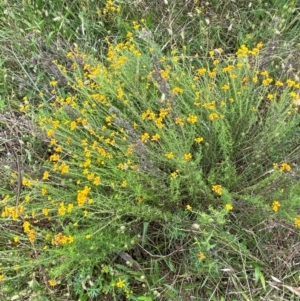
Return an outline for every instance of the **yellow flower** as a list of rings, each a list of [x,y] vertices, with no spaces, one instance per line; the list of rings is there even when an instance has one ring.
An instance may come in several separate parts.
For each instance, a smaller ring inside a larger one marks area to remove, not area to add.
[[[272,210],[275,212],[277,212],[279,208],[281,205],[279,201],[273,201],[272,206]]]
[[[209,119],[212,121],[219,118],[219,115],[216,113],[212,113],[209,115]]]
[[[235,68],[234,65],[229,65],[225,67],[221,70],[224,72],[229,72],[233,70]]]
[[[61,202],[58,210],[58,214],[62,216],[64,216],[66,212],[66,206],[65,208],[63,201],[62,204]]]
[[[291,166],[287,163],[282,163],[280,169],[280,171],[290,171],[291,170]]]
[[[188,203],[188,205],[186,205],[186,210],[191,211],[192,209],[192,205],[191,207]]]
[[[156,134],[152,136],[151,141],[158,141],[160,139],[160,135],[158,134]]]
[[[214,71],[209,72],[209,76],[212,78],[216,77],[217,73],[216,70],[212,70]]]
[[[44,195],[47,193],[47,189],[46,188],[42,188],[41,190],[41,194]]]
[[[57,140],[53,138],[50,140],[50,146],[52,146],[56,144],[57,142]]]
[[[187,119],[187,121],[193,124],[197,122],[198,118],[196,115],[191,115],[191,113]]]
[[[174,158],[174,156],[173,152],[168,152],[170,153],[166,153],[165,156],[166,158],[170,159]]]
[[[227,211],[231,211],[233,208],[234,207],[230,204],[226,204],[225,207],[225,208]]]
[[[226,85],[223,85],[221,89],[224,90],[229,90],[229,85],[225,84]]]
[[[160,129],[164,127],[163,120],[163,118],[161,117],[158,118],[154,120],[156,121],[154,121],[156,126]]]
[[[273,80],[272,78],[267,78],[262,81],[262,85],[265,86],[269,85]]]
[[[4,275],[2,274],[0,274],[0,282],[4,279]]]
[[[61,172],[63,174],[67,174],[69,171],[69,166],[64,162],[62,163],[61,164],[58,168]]]
[[[49,177],[49,172],[47,171],[45,171],[43,175],[42,181],[43,180],[47,180]]]
[[[85,237],[86,239],[90,239],[91,237],[90,233],[89,235],[88,233]]]
[[[81,207],[83,206],[86,201],[87,197],[88,194],[91,188],[87,186],[85,186],[83,190],[78,190],[77,193],[77,198],[78,206]]]
[[[259,42],[256,46],[256,48],[261,49],[263,47],[263,43],[261,42]]]
[[[70,124],[70,129],[73,131],[77,126],[76,122],[74,121],[73,120]]]
[[[54,280],[50,279],[49,281],[48,279],[48,283],[50,286],[54,286],[58,283]]]
[[[197,74],[200,75],[202,75],[206,73],[207,69],[205,68],[201,68],[197,70]]]
[[[51,84],[49,85],[53,87],[57,86],[58,82],[58,81],[52,80],[52,82],[51,80],[49,84]]]
[[[206,257],[203,252],[199,252],[197,255],[197,256],[199,260],[200,261],[201,261],[206,258]]]
[[[148,133],[144,133],[141,137],[141,139],[143,142],[147,142],[149,140],[150,136]]]
[[[159,113],[159,117],[164,118],[168,115],[170,109],[168,108],[161,108]]]
[[[52,242],[51,240],[52,245],[56,245],[57,246],[65,244],[68,242],[68,237],[62,234],[63,233],[59,233],[57,234],[53,237]]]
[[[33,229],[29,231],[28,236],[30,242],[33,243],[35,242],[35,230]]]
[[[183,89],[179,88],[180,87],[176,87],[172,89],[172,93],[175,94],[183,94]]]
[[[29,232],[30,230],[30,223],[27,221],[26,220],[23,224],[23,229],[25,233]]]
[[[203,137],[198,137],[193,140],[197,143],[201,143],[204,139]]]
[[[190,153],[186,153],[188,154],[184,154],[184,160],[189,161],[192,159],[192,154]]]
[[[182,126],[184,125],[184,119],[181,117],[177,117],[175,120],[175,124]]]
[[[266,77],[270,76],[269,75],[268,71],[264,70],[266,71],[262,71],[260,74]]]
[[[94,179],[95,178],[95,174],[93,173],[87,175],[87,179],[90,181]]]
[[[115,287],[121,288],[125,287],[125,281],[119,278],[115,285],[117,286]]]
[[[91,163],[91,159],[88,159],[84,161],[83,166],[83,167],[88,168],[89,167]]]
[[[55,154],[51,155],[49,159],[51,159],[49,160],[55,162],[59,160],[60,157],[59,154],[57,154],[53,153]]]
[[[99,185],[101,180],[100,176],[96,176],[93,182],[94,185],[98,186]]]
[[[171,173],[171,178],[175,179],[176,178],[178,177],[178,170],[175,171]]]
[[[286,82],[289,87],[291,87],[295,85],[296,84],[295,81],[289,79],[288,78]]]
[[[74,242],[74,237],[70,235],[67,237],[68,243],[70,243],[70,244]]]
[[[108,273],[109,271],[109,267],[107,266],[103,266],[101,270],[101,273]]]
[[[119,169],[124,170],[125,170],[125,166],[127,166],[123,163],[119,163],[118,166]]]
[[[69,205],[68,203],[67,211],[68,213],[72,212],[74,205],[70,203]]]
[[[126,187],[127,185],[127,181],[125,179],[123,182],[122,180],[121,187]]]
[[[163,79],[167,79],[169,76],[169,72],[165,70],[161,70],[160,72]]]
[[[212,191],[218,194],[218,195],[222,195],[222,186],[220,185],[213,185],[212,187]]]
[[[32,186],[32,182],[24,177],[23,177],[22,181],[22,185],[26,187],[30,187],[29,188]]]
[[[50,210],[47,208],[43,208],[42,211],[42,213],[46,216],[48,216]]]
[[[294,223],[295,227],[300,228],[300,218],[296,218],[298,217],[294,218]]]
[[[59,120],[53,120],[52,123],[54,128],[57,129],[59,126]]]

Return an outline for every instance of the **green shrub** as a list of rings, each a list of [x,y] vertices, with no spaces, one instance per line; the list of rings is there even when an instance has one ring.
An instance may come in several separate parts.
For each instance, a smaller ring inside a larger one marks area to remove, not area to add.
[[[296,179],[297,169],[292,163],[298,159],[292,154],[300,140],[291,134],[299,128],[298,101],[299,83],[289,79],[285,82],[274,79],[267,70],[259,70],[261,42],[252,49],[242,45],[235,55],[226,56],[222,49],[211,50],[206,58],[186,57],[174,49],[171,55],[163,55],[146,30],[136,25],[124,41],[118,43],[107,40],[107,54],[100,60],[75,48],[70,51],[62,62],[53,61],[68,84],[58,78],[53,78],[46,89],[40,91],[40,103],[34,104],[26,95],[19,111],[29,114],[44,131],[50,147],[48,156],[42,166],[42,172],[22,175],[23,190],[17,200],[8,195],[1,201],[1,219],[7,230],[3,239],[9,242],[5,250],[0,246],[0,253],[10,255],[3,261],[1,278],[10,282],[10,288],[19,289],[37,273],[49,290],[57,290],[69,280],[69,294],[86,300],[108,292],[116,296],[126,295],[129,299],[140,300],[129,283],[134,280],[145,285],[136,290],[142,294],[148,290],[153,298],[158,295],[139,267],[136,273],[124,265],[111,266],[110,258],[123,255],[140,246],[144,251],[149,225],[156,223],[164,225],[163,241],[155,250],[164,257],[171,241],[185,242],[190,249],[189,260],[197,273],[209,272],[205,282],[220,278],[221,262],[209,254],[218,246],[226,246],[230,240],[233,254],[244,253],[251,257],[247,250],[237,251],[237,243],[231,234],[221,232],[231,210],[237,210],[241,201],[278,215],[300,226],[300,219],[296,216],[298,188]],[[184,233],[181,228],[201,234],[201,238]],[[12,182],[17,182],[17,175],[12,173]],[[136,262],[129,258],[128,266]],[[288,141],[288,149],[281,144]]]

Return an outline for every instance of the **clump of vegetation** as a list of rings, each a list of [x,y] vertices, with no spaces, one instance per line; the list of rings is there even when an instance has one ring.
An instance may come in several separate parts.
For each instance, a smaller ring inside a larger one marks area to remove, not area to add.
[[[187,47],[172,35],[169,41],[155,38],[152,17],[145,17],[140,9],[140,19],[130,20],[134,5],[106,1],[96,10],[84,10],[80,15],[82,33],[93,25],[84,23],[85,16],[100,18],[105,36],[101,53],[97,55],[87,40],[69,47],[65,40],[57,41],[57,54],[51,49],[52,35],[47,46],[35,41],[36,33],[30,37],[32,52],[42,49],[39,55],[32,56],[30,65],[16,53],[12,66],[24,77],[19,102],[12,102],[11,110],[32,122],[32,129],[21,135],[15,145],[6,137],[2,152],[11,150],[15,163],[6,164],[0,206],[3,232],[0,236],[0,254],[2,258],[0,276],[3,298],[17,300],[30,295],[31,300],[100,300],[185,300],[189,295],[199,300],[231,300],[254,299],[266,295],[272,286],[293,292],[294,280],[300,275],[293,266],[271,262],[265,251],[275,254],[277,250],[268,246],[281,237],[278,229],[284,225],[293,244],[298,239],[296,233],[300,226],[298,177],[299,119],[299,78],[279,75],[276,61],[270,59],[270,69],[266,64],[266,57],[270,55],[270,47],[259,40],[249,46],[242,44],[237,48],[216,41],[214,32],[211,42],[201,46],[221,45],[208,51],[195,51],[195,43]],[[59,29],[54,26],[53,36],[62,29],[76,33],[76,19],[69,7],[63,7],[66,14],[55,21],[61,21]],[[164,2],[170,16],[189,9],[200,18],[197,10],[198,0],[179,7]],[[13,132],[13,128],[3,117],[3,128]],[[288,275],[292,276],[287,286],[279,281]],[[182,29],[191,25],[175,18]],[[15,78],[9,77],[11,86],[16,86]],[[38,2],[35,8],[45,13]],[[289,4],[293,14],[297,9]],[[117,36],[108,35],[111,29]]]

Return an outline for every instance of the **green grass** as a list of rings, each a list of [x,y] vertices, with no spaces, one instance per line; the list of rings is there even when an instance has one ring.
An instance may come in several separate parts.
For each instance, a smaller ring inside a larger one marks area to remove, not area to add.
[[[0,55],[0,163],[2,167],[0,171],[0,300],[7,300],[191,300],[233,301],[238,300],[297,300],[299,277],[297,262],[300,220],[299,211],[299,76],[299,5],[294,1],[147,1],[52,1],[25,1],[17,5],[0,0]]]

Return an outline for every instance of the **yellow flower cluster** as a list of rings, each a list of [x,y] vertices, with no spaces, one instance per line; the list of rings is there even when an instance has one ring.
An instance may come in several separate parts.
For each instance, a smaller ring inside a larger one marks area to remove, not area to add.
[[[212,113],[209,115],[209,119],[212,121],[215,120],[219,118],[219,115],[216,113]]]
[[[206,257],[203,252],[199,252],[197,255],[197,256],[199,260],[200,261],[204,260]]]
[[[287,163],[282,163],[279,169],[281,170],[279,171],[290,171],[291,170],[291,166]]]
[[[57,282],[55,280],[51,279],[49,281],[48,279],[48,284],[52,287],[53,287],[57,285]]]
[[[222,195],[222,186],[217,184],[212,186],[212,191],[219,195]]]
[[[174,156],[173,152],[168,152],[170,153],[166,153],[165,156],[166,158],[170,159],[174,158]]]
[[[178,87],[176,87],[172,89],[172,93],[175,94],[183,94],[184,91],[182,91],[184,90]]]
[[[203,142],[204,138],[202,137],[198,137],[193,140],[197,143],[199,143]]]
[[[300,228],[300,218],[296,218],[298,217],[294,218],[294,223],[295,227]]]
[[[276,212],[278,211],[280,206],[281,206],[280,202],[275,200],[276,201],[273,201],[272,205],[272,209],[275,213]]]
[[[168,116],[170,109],[171,108],[160,108],[159,113],[157,114],[152,111],[149,109],[148,109],[141,114],[141,116],[142,120],[146,120],[153,121],[157,128],[162,129],[164,126],[164,119]],[[150,135],[146,133],[146,137],[144,139],[148,140],[150,137],[147,136]]]
[[[117,282],[116,281],[115,285],[117,288],[121,288],[125,287],[125,281],[120,278],[119,278]]]
[[[287,171],[291,171],[291,166],[287,163],[283,162],[285,163],[280,164],[280,165],[277,163],[273,163],[273,165],[274,169],[278,169],[282,172]]]
[[[184,160],[189,161],[192,159],[192,154],[191,153],[187,153],[185,154],[184,155]]]
[[[192,206],[188,204],[187,206],[186,204],[186,210],[191,211],[192,210]]]
[[[225,207],[226,210],[229,211],[233,210],[233,206],[230,204],[226,204]]]
[[[16,221],[24,212],[24,206],[15,207],[17,206],[11,207],[5,206],[3,210],[2,211],[1,216],[2,218],[6,218],[11,217],[13,221]]]
[[[177,170],[171,173],[171,178],[174,179],[178,177],[179,171],[180,170]]]
[[[54,245],[56,246],[63,245],[69,243],[69,244],[73,243],[74,239],[74,237],[70,235],[68,236],[65,235],[61,233],[57,233],[59,234],[54,235],[54,237],[53,237],[51,242],[53,246]]]
[[[77,198],[78,206],[81,207],[84,205],[87,199],[88,193],[90,192],[91,188],[87,186],[85,186],[83,190],[78,190],[77,194]]]
[[[261,42],[257,44],[256,47],[251,50],[250,50],[247,46],[243,45],[238,49],[237,54],[236,52],[238,58],[244,58],[250,55],[254,56],[258,54],[263,45]]]
[[[198,117],[196,115],[190,114],[187,119],[187,121],[193,124],[197,122],[198,121]]]
[[[35,238],[36,234],[35,235],[35,230],[30,228],[31,226],[29,222],[27,221],[26,220],[23,224],[23,229],[25,234],[26,233],[28,237],[30,242],[33,243],[35,242]]]

